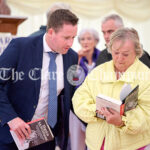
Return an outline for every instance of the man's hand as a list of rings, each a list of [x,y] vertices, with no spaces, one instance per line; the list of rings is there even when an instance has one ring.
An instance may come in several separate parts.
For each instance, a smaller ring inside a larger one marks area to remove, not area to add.
[[[121,113],[119,113],[113,109],[109,108],[101,108],[101,110],[100,110],[102,114],[106,117],[106,121],[110,124],[112,124],[116,126],[122,126],[123,124],[122,118],[120,114]]]
[[[17,137],[21,140],[23,140],[30,137],[28,136],[31,134],[31,130],[29,125],[22,120],[22,119],[18,117],[16,118],[15,118],[12,120],[8,122],[8,124],[11,130],[12,130],[16,133]]]

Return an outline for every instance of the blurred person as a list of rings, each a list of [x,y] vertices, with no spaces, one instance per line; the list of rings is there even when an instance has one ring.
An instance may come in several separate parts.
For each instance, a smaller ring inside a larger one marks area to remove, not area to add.
[[[95,67],[97,58],[100,53],[100,49],[99,51],[96,47],[99,41],[99,36],[97,31],[96,30],[87,28],[88,29],[85,29],[81,30],[78,36],[78,40],[81,46],[81,48],[78,52],[79,60],[79,66],[83,68],[79,68],[81,71],[80,71],[80,75],[83,75],[85,75],[83,79],[82,77],[83,81],[86,75],[87,77],[87,74],[91,72],[91,70]],[[78,119],[76,115],[71,111],[70,114],[70,135],[71,150],[84,150],[86,149],[85,140],[85,131],[86,125]],[[81,74],[81,73],[82,69],[84,72],[84,74],[83,73]],[[78,84],[77,88],[79,86]]]
[[[118,29],[124,26],[123,20],[122,19],[119,15],[115,14],[112,14],[107,16],[103,19],[101,28],[106,44],[106,48],[103,50],[102,51],[97,60],[96,65],[97,66],[108,61],[112,60],[112,56],[108,51],[108,42],[109,44],[111,34]],[[149,54],[145,51],[144,50],[142,57],[141,55],[140,60],[150,68],[150,58]]]
[[[78,40],[82,48],[78,51],[79,63],[79,65],[83,68],[86,75],[95,67],[96,63],[96,61],[100,53],[100,49],[99,51],[96,47],[97,43],[98,45],[99,40],[99,36],[97,31],[93,29],[84,29],[79,33]]]
[[[149,128],[150,120],[150,82],[149,78],[150,74],[150,69],[138,59],[142,55],[143,51],[139,39],[138,35],[135,29],[131,28],[121,28],[112,33],[110,41],[108,47],[109,51],[112,55],[112,60],[96,67],[86,78],[82,85],[77,89],[73,97],[73,104],[74,110],[78,117],[87,123],[88,123],[86,130],[86,144],[90,150],[144,150],[145,146],[150,143],[150,132]],[[133,89],[137,85],[139,85],[138,103],[136,108],[126,112],[122,116],[117,112],[110,108],[108,109],[104,107],[99,110],[98,109],[98,113],[105,116],[106,120],[96,117],[96,97],[99,93],[119,100],[120,92],[125,83],[129,83]],[[144,74],[144,78],[137,75]]]
[[[18,150],[10,134],[9,130],[11,129],[15,132],[19,139],[29,138],[31,131],[30,126],[26,122],[44,117],[48,122],[51,128],[55,138],[54,140],[38,146],[32,149],[45,150],[54,150],[56,145],[55,140],[56,142],[57,137],[63,134],[65,136],[61,139],[62,141],[62,150],[66,150],[68,138],[69,130],[69,116],[71,104],[71,99],[75,89],[76,88],[69,83],[66,77],[67,71],[70,66],[77,64],[78,60],[78,56],[73,50],[69,50],[73,43],[75,37],[77,33],[77,27],[78,19],[75,14],[74,14],[68,10],[63,9],[59,9],[52,13],[48,19],[47,28],[47,32],[44,34],[38,36],[17,38],[12,40],[4,52],[0,57],[0,104],[0,150]]]
[[[0,0],[0,14],[9,15],[11,14],[11,11],[8,5],[7,4],[6,0]]]
[[[146,148],[143,150],[150,150],[150,143],[147,147],[146,145]]]
[[[46,15],[47,19],[48,21],[48,19],[52,13],[56,10],[61,9],[66,9],[71,10],[71,8],[69,4],[61,2],[55,2],[57,3],[53,3],[49,9],[48,8]],[[31,34],[30,36],[35,36],[43,34],[46,32],[46,25],[41,25],[39,30]]]

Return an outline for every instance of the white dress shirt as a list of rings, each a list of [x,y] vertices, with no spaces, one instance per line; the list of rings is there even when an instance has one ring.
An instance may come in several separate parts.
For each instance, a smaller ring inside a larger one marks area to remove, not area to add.
[[[45,38],[45,34],[43,37],[43,60],[42,64],[41,79],[41,84],[39,98],[37,107],[35,111],[35,113],[32,119],[33,120],[38,119],[42,117],[43,117],[47,120],[48,111],[49,93],[49,78],[51,78],[51,74],[49,72],[49,66],[50,58],[48,52],[52,51],[48,45],[47,44]],[[57,72],[57,96],[59,95],[64,87],[64,76],[63,59],[62,54],[58,54],[56,58]]]

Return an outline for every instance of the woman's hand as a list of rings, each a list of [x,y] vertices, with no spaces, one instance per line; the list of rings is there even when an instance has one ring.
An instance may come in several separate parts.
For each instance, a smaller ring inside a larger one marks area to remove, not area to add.
[[[86,57],[88,55],[88,51],[90,51],[86,49],[82,49],[78,51],[78,64],[79,64],[82,57]]]
[[[87,55],[89,51],[88,49],[80,49],[78,52],[78,56],[81,57],[83,57]]]
[[[123,126],[124,124],[122,120],[122,118],[120,114],[121,113],[119,113],[113,109],[109,108],[103,108],[105,107],[101,108],[100,112],[105,116],[107,123],[112,124],[116,126]]]

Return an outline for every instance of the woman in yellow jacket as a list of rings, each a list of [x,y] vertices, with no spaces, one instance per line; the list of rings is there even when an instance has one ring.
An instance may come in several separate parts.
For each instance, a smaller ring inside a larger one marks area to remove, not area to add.
[[[122,28],[113,33],[109,45],[109,49],[112,55],[113,60],[103,64],[95,68],[87,77],[84,82],[76,91],[73,98],[73,104],[74,110],[78,117],[89,124],[86,129],[86,144],[90,150],[144,150],[145,146],[150,143],[150,127],[149,129],[150,121],[150,69],[146,66],[138,59],[142,54],[143,51],[140,44],[138,35],[136,30],[128,28]],[[133,89],[137,85],[139,85],[138,102],[137,107],[127,112],[122,116],[117,112],[112,109],[103,108],[97,111],[101,114],[105,116],[106,120],[101,119],[96,117],[96,97],[99,93],[119,100],[120,93],[121,89],[125,83],[129,83]]]

